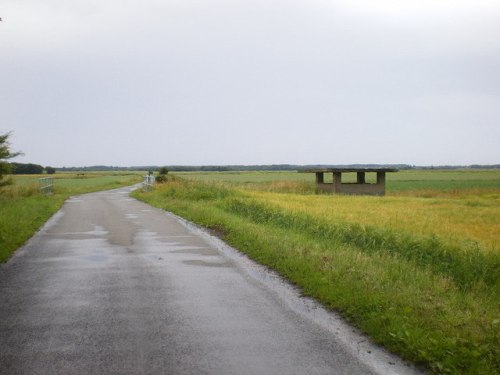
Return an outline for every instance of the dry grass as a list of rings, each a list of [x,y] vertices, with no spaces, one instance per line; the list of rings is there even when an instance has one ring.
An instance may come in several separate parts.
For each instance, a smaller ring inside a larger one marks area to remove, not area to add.
[[[384,197],[311,195],[285,194],[255,191],[247,193],[260,201],[285,209],[290,212],[305,213],[332,222],[354,223],[384,228],[424,236],[437,236],[451,244],[473,246],[477,245],[482,251],[497,251],[500,243],[500,194],[471,195],[467,193],[443,195],[438,198],[428,198],[393,196]]]

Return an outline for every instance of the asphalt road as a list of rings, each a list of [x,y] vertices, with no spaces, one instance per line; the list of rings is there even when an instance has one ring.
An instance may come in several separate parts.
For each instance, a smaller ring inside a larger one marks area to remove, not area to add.
[[[8,262],[0,267],[0,374],[15,374],[365,374],[414,373],[413,369],[374,346],[344,323],[309,300],[303,299],[286,283],[205,233],[164,212],[128,197],[129,188],[78,196],[70,199],[39,233]]]

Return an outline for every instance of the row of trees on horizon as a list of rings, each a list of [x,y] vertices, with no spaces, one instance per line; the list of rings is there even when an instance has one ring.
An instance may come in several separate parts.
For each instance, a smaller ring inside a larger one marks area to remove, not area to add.
[[[177,165],[155,166],[156,165],[123,167],[115,166],[106,166],[102,165],[81,167],[68,167],[56,168],[57,171],[65,172],[80,171],[157,171],[162,168],[166,168],[170,171],[176,172],[186,172],[213,171],[217,172],[258,171],[295,171],[307,169],[344,168],[393,168],[401,170],[407,170],[420,169],[427,170],[438,169],[442,170],[465,169],[500,169],[500,164],[484,165],[449,165],[427,166],[419,166],[403,164],[354,164],[344,165],[328,164],[306,165],[280,164],[272,164],[268,165],[218,165],[197,166]]]
[[[28,163],[17,163],[13,162],[15,163],[10,163],[11,169],[11,174],[44,174],[42,173],[52,174],[56,173],[56,168],[48,166],[44,167],[40,165],[36,164]]]
[[[99,165],[79,167],[66,167],[56,168],[48,166],[44,167],[38,164],[9,162],[7,160],[23,154],[20,152],[11,152],[8,140],[11,134],[10,132],[5,134],[0,134],[0,177],[6,174],[41,174],[45,172],[48,174],[53,174],[57,171],[65,172],[82,171],[158,171],[162,168],[171,171],[187,172],[210,171],[220,172],[235,171],[294,171],[306,169],[349,168],[393,168],[401,170],[424,169],[500,169],[500,164],[482,165],[448,165],[426,166],[419,166],[404,164],[350,164],[346,165],[326,164],[305,165],[287,164],[251,165],[211,165],[201,166],[179,165],[155,166],[157,165],[123,167]]]

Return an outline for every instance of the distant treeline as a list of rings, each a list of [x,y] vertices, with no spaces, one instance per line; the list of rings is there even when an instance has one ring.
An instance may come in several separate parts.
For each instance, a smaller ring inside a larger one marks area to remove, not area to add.
[[[170,171],[186,172],[207,171],[223,172],[232,171],[295,171],[305,169],[345,168],[395,168],[400,170],[423,169],[481,169],[500,169],[500,164],[488,165],[484,165],[452,166],[448,165],[430,166],[418,166],[403,164],[361,164],[339,165],[331,164],[309,165],[274,164],[270,165],[250,165],[194,166],[171,165],[159,166],[134,166],[128,167],[106,166],[100,165],[96,166],[78,167],[69,167],[55,168],[59,171],[65,171],[69,172],[78,171],[136,171],[140,170],[147,171],[157,171],[160,167],[165,167]]]
[[[10,167],[11,169],[10,173],[15,174],[42,174],[45,170],[48,174],[52,174],[55,173],[55,169],[51,167],[44,167],[40,165],[36,164],[28,163],[10,163]]]

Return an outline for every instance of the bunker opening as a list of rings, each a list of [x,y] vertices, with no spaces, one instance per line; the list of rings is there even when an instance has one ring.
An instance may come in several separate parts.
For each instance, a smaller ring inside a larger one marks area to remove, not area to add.
[[[386,173],[391,172],[396,172],[399,170],[392,168],[329,168],[327,169],[312,169],[299,171],[299,173],[314,173],[317,187],[321,190],[326,192],[338,194],[363,195],[374,195],[381,196],[385,195],[385,191]]]

